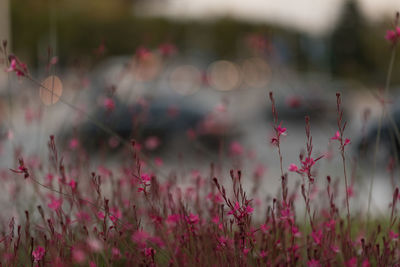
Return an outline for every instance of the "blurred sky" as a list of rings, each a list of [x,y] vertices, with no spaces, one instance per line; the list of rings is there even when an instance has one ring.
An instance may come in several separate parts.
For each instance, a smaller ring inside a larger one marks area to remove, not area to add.
[[[139,10],[143,15],[143,9],[150,14],[159,15],[165,15],[169,17],[180,18],[208,18],[227,15],[248,20],[259,21],[273,22],[311,33],[320,34],[330,29],[334,24],[343,5],[347,0],[163,0],[162,3],[156,0],[154,1],[143,1],[144,8]],[[378,20],[384,16],[394,15],[395,11],[400,10],[400,0],[355,0],[359,5],[366,16],[372,20]]]

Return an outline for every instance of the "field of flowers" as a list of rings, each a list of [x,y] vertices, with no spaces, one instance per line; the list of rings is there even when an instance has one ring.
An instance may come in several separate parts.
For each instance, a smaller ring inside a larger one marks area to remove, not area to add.
[[[0,215],[0,266],[253,266],[400,266],[400,254],[398,210],[399,190],[393,181],[393,190],[386,193],[393,196],[388,214],[381,218],[372,218],[369,203],[367,212],[352,211],[350,202],[356,198],[346,155],[353,143],[347,135],[341,93],[336,94],[337,129],[328,136],[341,160],[337,168],[341,174],[339,178],[321,177],[315,170],[326,155],[314,152],[310,118],[305,116],[305,150],[299,152],[299,161],[291,163],[289,167],[283,165],[284,154],[280,152],[288,130],[280,119],[274,94],[269,92],[265,105],[271,107],[273,136],[267,141],[273,146],[280,164],[280,176],[267,178],[281,181],[281,187],[275,195],[254,198],[265,179],[262,167],[247,175],[238,168],[229,170],[212,161],[207,169],[189,172],[180,170],[166,171],[161,158],[149,156],[142,147],[155,147],[159,144],[155,138],[143,143],[137,140],[123,138],[105,125],[99,125],[95,118],[88,118],[110,136],[108,146],[101,148],[102,157],[95,157],[96,163],[102,167],[92,172],[89,167],[97,150],[86,150],[83,141],[76,137],[71,138],[65,146],[56,134],[48,137],[48,157],[27,161],[21,149],[16,144],[14,154],[1,157],[13,157],[15,164],[0,171],[2,183],[13,183],[12,190],[3,193],[9,201],[2,206],[17,208],[16,216],[11,218]],[[4,40],[1,51],[4,57],[5,72],[40,88],[40,96],[45,104],[52,104],[58,101],[85,117],[85,111],[65,100],[55,88],[56,80],[40,82],[30,73],[28,67],[16,55],[10,54]],[[400,38],[399,16],[397,15],[393,28],[385,35],[392,52],[385,89],[380,94],[383,119],[387,114],[391,73],[394,66],[396,49]],[[223,155],[227,160],[238,162],[247,157],[240,142],[232,142]],[[110,96],[100,102],[111,114],[118,106]],[[113,156],[115,146],[120,146],[118,162],[109,167],[107,155]],[[163,53],[169,54],[176,50],[171,44],[160,47]],[[57,64],[57,57],[50,57],[47,69]],[[194,130],[186,133],[191,141],[198,137]],[[399,166],[393,160],[387,177]],[[380,141],[379,129],[376,139],[375,160]],[[288,179],[297,180],[296,186],[288,187]],[[301,213],[294,207],[300,203],[306,208]],[[138,52],[139,56],[146,56],[147,50],[142,48]],[[244,189],[244,182],[251,187],[249,191]],[[362,194],[371,194],[373,183],[371,179],[370,191]],[[316,180],[324,187],[315,188]],[[374,161],[373,172],[378,167]],[[9,133],[4,141],[12,138]],[[100,46],[96,51],[102,53]]]

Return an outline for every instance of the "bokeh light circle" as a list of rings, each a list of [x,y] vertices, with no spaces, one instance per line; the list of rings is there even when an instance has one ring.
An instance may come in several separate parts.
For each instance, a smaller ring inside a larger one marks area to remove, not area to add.
[[[172,89],[176,92],[183,95],[190,95],[195,93],[199,89],[201,82],[202,75],[200,70],[194,66],[190,65],[183,65],[176,68],[171,72],[169,81]]]
[[[260,58],[251,58],[246,60],[245,60],[242,65],[242,70],[243,80],[245,84],[251,87],[256,88],[261,88],[267,85],[270,75],[270,68],[267,62],[264,60]]]
[[[63,90],[63,86],[61,80],[56,76],[52,75],[48,77],[41,83],[42,86],[40,87],[39,94],[42,101],[45,105],[52,105],[58,102],[62,94]]]
[[[212,63],[209,67],[207,72],[209,81],[211,86],[217,90],[222,91],[227,91],[235,89],[239,87],[241,82],[241,78],[240,69],[237,65],[229,61],[224,60],[220,60]]]
[[[162,63],[161,58],[157,55],[153,53],[149,53],[148,55],[139,59],[134,62],[134,70],[133,68],[135,78],[139,81],[144,82],[150,81],[155,79],[162,69]]]

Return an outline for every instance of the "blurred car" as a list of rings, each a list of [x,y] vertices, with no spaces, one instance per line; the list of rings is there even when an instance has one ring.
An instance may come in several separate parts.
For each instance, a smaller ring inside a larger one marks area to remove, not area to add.
[[[93,111],[93,122],[88,121],[79,126],[79,131],[78,135],[87,148],[95,148],[110,142],[112,136],[96,124],[99,123],[107,129],[117,134],[125,140],[134,139],[138,140],[147,147],[148,150],[156,150],[168,144],[169,140],[178,139],[187,144],[192,139],[197,139],[208,148],[217,149],[219,140],[226,137],[224,129],[229,126],[220,121],[211,122],[207,111],[196,109],[194,105],[184,102],[178,105],[165,98],[155,100],[144,103],[136,103],[131,105],[123,104],[118,101],[114,103],[115,107],[112,111],[104,107],[100,107]]]
[[[229,122],[214,112],[212,105],[205,104],[204,98],[184,95],[180,95],[166,88],[161,78],[157,80],[142,81],[137,79],[131,69],[132,59],[125,57],[107,59],[93,71],[91,79],[91,91],[86,101],[90,107],[95,107],[89,112],[91,120],[83,121],[74,132],[69,132],[64,139],[71,139],[74,135],[79,138],[84,146],[89,149],[97,149],[103,145],[119,146],[110,132],[114,133],[125,140],[136,139],[147,151],[159,151],[170,143],[177,143],[184,147],[195,140],[208,149],[217,150],[222,139],[229,139],[235,132]]]
[[[334,96],[314,90],[307,90],[304,89],[293,92],[283,94],[283,93],[275,95],[275,104],[278,114],[279,119],[288,122],[298,123],[303,124],[305,116],[309,116],[312,122],[313,121],[335,122],[337,116],[336,109],[336,104]],[[269,118],[273,117],[269,106],[267,112]]]
[[[378,164],[386,167],[392,159],[398,158],[400,155],[400,141],[398,137],[400,127],[400,109],[396,109],[391,112],[387,114],[392,118],[387,118],[383,120],[379,131],[379,121],[377,120],[372,122],[370,128],[369,126],[367,130],[364,135],[360,136],[358,139],[356,149],[357,147],[357,153],[362,162],[370,163],[373,162],[375,156],[376,142],[377,137],[380,130],[380,138],[377,157],[376,159]]]

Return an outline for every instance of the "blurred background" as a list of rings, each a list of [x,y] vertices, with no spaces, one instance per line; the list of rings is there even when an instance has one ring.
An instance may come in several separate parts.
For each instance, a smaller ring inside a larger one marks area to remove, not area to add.
[[[142,152],[163,161],[165,168],[186,165],[188,170],[200,169],[212,161],[261,173],[270,179],[263,189],[273,191],[279,184],[279,162],[275,149],[270,143],[272,132],[272,118],[268,92],[274,93],[280,120],[288,132],[281,142],[285,169],[292,163],[299,164],[298,155],[305,148],[304,115],[310,115],[315,155],[325,155],[326,159],[319,162],[320,177],[342,175],[336,144],[329,139],[336,133],[336,92],[342,92],[345,118],[349,122],[344,134],[352,140],[348,153],[350,168],[356,170],[352,183],[358,179],[368,181],[371,169],[370,153],[366,153],[366,164],[359,160],[361,140],[366,139],[366,152],[375,139],[377,119],[380,115],[379,88],[384,88],[392,47],[384,38],[386,30],[393,28],[393,19],[396,11],[400,10],[400,2],[395,0],[299,0],[295,1],[249,0],[112,0],[81,1],[75,0],[0,0],[0,39],[8,40],[7,49],[28,65],[31,75],[39,81],[56,76],[61,80],[56,89],[68,105],[52,100],[47,104],[37,84],[0,72],[2,137],[11,143],[2,145],[2,154],[17,145],[33,158],[46,154],[48,135],[55,134],[62,140],[65,148],[71,150],[79,146],[96,151],[105,146],[117,149],[121,141],[98,127],[100,123],[127,140],[134,138],[140,141]],[[380,176],[388,176],[385,165],[393,158],[397,158],[397,141],[390,141],[391,132],[389,125],[385,136],[388,146],[382,146],[379,161]],[[400,81],[400,65],[395,61],[392,77],[390,113],[396,114],[397,87]],[[391,184],[385,182],[376,185],[376,199],[381,199],[380,207],[386,207],[386,199],[382,199]],[[1,160],[3,165],[13,164],[14,158]],[[238,156],[249,160],[249,165],[239,160]],[[2,63],[8,62],[3,54]],[[366,190],[368,182],[360,190]]]
[[[265,54],[273,54],[280,63],[297,71],[306,72],[318,71],[342,78],[349,78],[379,85],[385,76],[389,54],[388,46],[381,38],[393,19],[395,13],[400,7],[400,2],[393,0],[374,1],[370,0],[328,0],[317,4],[311,0],[296,1],[296,3],[252,0],[248,1],[227,1],[169,0],[165,1],[149,0],[84,1],[60,1],[2,0],[1,36],[12,42],[12,51],[29,63],[31,67],[40,67],[48,46],[52,47],[62,66],[70,64],[75,60],[93,56],[93,50],[101,44],[106,46],[108,56],[133,54],[138,46],[153,48],[167,41],[173,42],[178,48],[181,56],[194,57],[206,62],[222,58],[232,60],[241,59],[253,54],[256,47]],[[253,42],[250,48],[246,42]],[[393,75],[397,80],[399,75]]]

